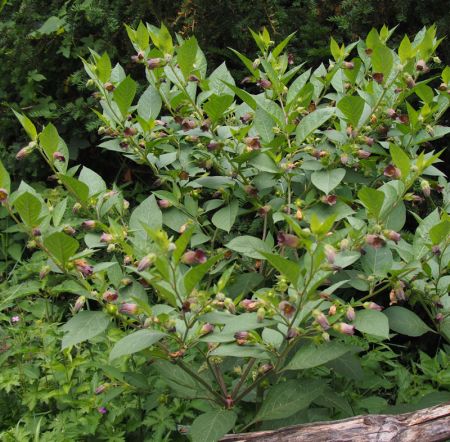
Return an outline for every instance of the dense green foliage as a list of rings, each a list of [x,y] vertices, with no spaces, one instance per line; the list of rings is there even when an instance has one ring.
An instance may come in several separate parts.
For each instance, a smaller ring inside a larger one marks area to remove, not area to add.
[[[31,435],[52,441],[59,432],[68,440],[170,440],[188,437],[195,442],[217,440],[227,432],[345,417],[364,412],[400,411],[448,400],[450,323],[449,271],[450,191],[434,142],[450,132],[440,121],[450,105],[450,71],[434,55],[440,43],[434,26],[422,29],[412,40],[403,36],[399,45],[392,43],[393,30],[384,27],[347,46],[330,39],[331,61],[309,68],[289,56],[293,34],[275,44],[266,28],[251,34],[259,52],[250,59],[233,50],[248,72],[244,91],[224,63],[210,70],[195,37],[173,39],[166,27],[140,24],[126,29],[135,50],[125,67],[105,53],[93,50],[82,60],[97,102],[95,113],[100,122],[101,149],[135,164],[143,174],[132,190],[116,182],[111,184],[90,167],[69,163],[69,149],[54,124],[37,125],[23,113],[15,114],[31,141],[18,154],[18,160],[35,156],[51,170],[53,183],[12,183],[6,167],[0,166],[0,196],[4,223],[15,222],[4,231],[3,238],[27,237],[27,251],[15,250],[22,261],[9,270],[0,298],[1,350],[0,400],[14,405],[3,413],[5,440],[27,440]],[[17,426],[14,413],[23,416]]]
[[[166,22],[169,27],[185,36],[195,33],[210,62],[210,69],[216,68],[225,59],[238,80],[246,75],[228,47],[232,47],[252,58],[257,49],[247,29],[267,26],[276,39],[280,40],[295,31],[291,50],[298,62],[308,61],[309,65],[316,66],[328,57],[328,40],[331,33],[339,42],[366,36],[372,26],[399,25],[399,33],[414,33],[424,25],[437,24],[442,33],[450,26],[448,15],[449,1],[435,1],[406,0],[402,2],[363,0],[356,2],[343,0],[263,0],[247,2],[239,0],[228,0],[214,3],[207,0],[161,0],[137,1],[74,0],[69,2],[62,0],[32,0],[12,1],[5,1],[0,16],[0,132],[1,158],[11,171],[41,178],[45,177],[45,170],[32,160],[16,164],[13,159],[21,144],[20,130],[10,111],[9,106],[22,109],[41,123],[52,119],[68,143],[71,158],[76,159],[81,152],[83,162],[89,165],[103,163],[102,170],[109,171],[111,156],[100,157],[95,147],[97,140],[94,129],[98,126],[90,111],[94,101],[85,85],[85,76],[80,68],[79,57],[88,57],[90,47],[98,52],[106,51],[123,64],[128,64],[129,56],[123,22],[137,27],[139,20],[155,23]],[[438,51],[444,62],[449,61],[450,45],[445,40]],[[119,169],[110,174],[112,180]]]

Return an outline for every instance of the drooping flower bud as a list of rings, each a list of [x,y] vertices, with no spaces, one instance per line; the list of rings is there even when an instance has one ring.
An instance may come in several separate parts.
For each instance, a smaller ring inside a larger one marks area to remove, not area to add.
[[[150,253],[142,258],[139,262],[137,267],[137,271],[141,272],[147,270],[154,262],[156,258],[156,256],[154,253]]]
[[[367,302],[363,304],[363,308],[378,311],[382,311],[383,309],[383,307],[379,305],[374,302]]]
[[[114,239],[113,235],[111,234],[106,233],[102,233],[101,237],[100,238],[100,242],[107,243],[111,243]]]
[[[204,335],[208,334],[214,331],[214,325],[209,323],[207,323],[203,325],[201,329],[201,334]]]
[[[84,305],[86,301],[86,297],[85,296],[81,296],[79,297],[78,297],[74,305],[74,309],[73,307],[74,312],[77,312],[81,310],[81,309]]]
[[[253,137],[246,137],[244,140],[245,143],[247,147],[251,150],[259,150],[261,147],[261,145],[259,137],[255,136]]]
[[[192,119],[188,118],[184,118],[181,122],[182,129],[185,131],[187,131],[195,128],[197,125],[196,121]]]
[[[162,59],[160,58],[151,58],[147,60],[147,65],[149,69],[154,69],[160,67],[162,64]]]
[[[314,310],[312,313],[313,316],[318,325],[324,330],[326,330],[330,328],[330,326],[327,317],[319,310]]]
[[[355,327],[352,325],[351,325],[344,323],[340,322],[342,323],[338,323],[333,326],[334,329],[339,332],[348,335],[353,335],[354,333]]]
[[[336,251],[334,247],[328,244],[324,246],[324,249],[325,255],[329,264],[333,264],[335,260],[336,256]]]
[[[433,247],[432,245],[432,252],[435,256],[439,256],[441,254],[441,250],[439,246],[438,245],[434,245]]]
[[[136,135],[137,131],[138,130],[134,127],[126,127],[124,130],[124,136],[127,137],[131,137],[135,135]]]
[[[401,177],[401,173],[400,169],[395,166],[391,164],[389,164],[384,170],[383,175],[384,173],[384,176],[396,179],[398,179]]]
[[[375,82],[379,84],[383,83],[384,79],[384,74],[382,73],[373,73],[372,77]]]
[[[442,322],[444,319],[445,318],[443,314],[442,313],[438,313],[435,318],[436,321],[438,322]]]
[[[76,230],[71,226],[69,225],[65,225],[63,229],[64,233],[68,234],[68,235],[72,236],[76,234]]]
[[[355,310],[351,306],[347,309],[346,313],[346,317],[350,322],[354,321],[355,317],[356,317]]]
[[[365,150],[361,149],[357,151],[357,155],[359,159],[366,159],[370,157],[372,153]]]
[[[272,87],[272,83],[268,80],[266,79],[262,79],[257,82],[257,85],[264,89],[268,89]]]
[[[429,70],[429,68],[426,63],[425,60],[421,59],[416,64],[416,70],[421,71],[419,72],[427,73]]]
[[[292,234],[282,232],[278,232],[277,238],[278,244],[280,247],[284,247],[284,246],[293,248],[297,248],[298,247],[300,243],[300,239],[296,236]]]
[[[244,113],[240,118],[241,121],[244,125],[253,119],[253,114],[249,113]]]
[[[114,290],[108,290],[103,293],[102,298],[105,302],[113,302],[117,300],[118,298],[118,292]]]
[[[63,154],[59,152],[54,152],[53,155],[53,159],[56,161],[64,162],[65,160],[65,158]]]
[[[107,385],[103,384],[99,386],[95,389],[95,394],[98,395],[102,393],[106,390],[106,386]]]
[[[8,191],[6,189],[2,188],[0,188],[0,203],[4,203],[7,202],[8,198]]]
[[[259,306],[259,302],[257,300],[247,299],[243,299],[245,300],[241,301],[240,306],[246,310],[248,312],[253,312],[257,310]]]
[[[133,303],[122,303],[119,309],[120,314],[121,313],[135,315],[138,311],[138,305]]]
[[[330,306],[328,313],[329,316],[334,316],[336,314],[337,310],[337,306],[334,304]]]
[[[87,261],[84,259],[77,259],[73,261],[78,271],[85,277],[90,276],[93,274],[93,266],[89,265]]]
[[[207,146],[208,151],[212,152],[220,150],[222,147],[223,146],[222,143],[214,141],[210,141]]]
[[[202,264],[206,262],[207,261],[207,257],[204,251],[200,249],[196,249],[198,250],[192,251],[190,250],[184,253],[181,259],[182,262],[189,265],[198,264]]]
[[[36,227],[32,229],[32,235],[36,237],[37,236],[41,236],[41,232],[40,228]]]
[[[284,317],[289,318],[294,314],[296,309],[294,305],[287,301],[281,301],[278,306],[278,307]]]
[[[99,407],[97,410],[99,413],[105,415],[103,414],[107,414],[108,410],[105,407],[101,406],[103,407]]]
[[[420,185],[422,192],[425,195],[423,196],[429,197],[431,193],[431,190],[429,182],[426,180],[421,180]]]
[[[364,137],[364,141],[368,146],[372,146],[374,143],[374,139],[372,137],[366,136]]]
[[[379,235],[373,234],[368,234],[365,239],[366,243],[371,246],[377,249],[381,248],[385,243],[384,239]]]
[[[336,204],[337,200],[337,196],[335,195],[322,195],[320,199],[321,201],[322,202],[328,205],[332,206]]]
[[[390,108],[388,109],[387,109],[386,113],[389,118],[393,119],[397,118],[398,115],[394,108]]]
[[[243,345],[247,342],[249,337],[249,333],[246,331],[239,331],[234,334],[234,337],[238,345]]]
[[[400,241],[401,237],[400,233],[397,232],[393,230],[387,230],[383,232],[384,236],[393,241],[396,243],[397,243]]]
[[[354,69],[354,63],[352,62],[345,61],[342,63],[342,67],[345,69],[349,69],[350,70]]]
[[[92,220],[88,220],[83,222],[82,221],[81,227],[87,230],[91,230],[95,228],[96,224],[96,221]]]

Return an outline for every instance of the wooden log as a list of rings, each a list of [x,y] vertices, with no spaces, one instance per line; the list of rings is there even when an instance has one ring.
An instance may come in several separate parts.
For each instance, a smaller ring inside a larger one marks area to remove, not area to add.
[[[275,430],[229,435],[222,438],[220,442],[249,442],[253,441],[264,442],[370,442],[436,442],[450,440],[450,403],[423,409],[415,412],[396,415],[373,415],[359,416],[338,421],[322,422],[287,427]]]

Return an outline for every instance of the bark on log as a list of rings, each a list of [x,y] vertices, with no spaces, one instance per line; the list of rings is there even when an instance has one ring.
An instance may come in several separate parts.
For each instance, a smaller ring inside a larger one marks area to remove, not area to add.
[[[338,421],[326,422],[320,422],[283,428],[277,430],[228,435],[221,439],[221,442],[250,442],[254,441],[263,442],[347,442],[436,442],[450,440],[450,403],[424,409],[411,413],[395,415],[375,415],[359,416]]]

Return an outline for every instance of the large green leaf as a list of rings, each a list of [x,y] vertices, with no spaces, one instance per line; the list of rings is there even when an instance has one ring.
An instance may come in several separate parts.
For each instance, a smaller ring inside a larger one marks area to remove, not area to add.
[[[395,144],[390,144],[390,151],[393,163],[400,169],[401,173],[402,179],[406,179],[409,174],[411,166],[411,162],[408,156],[405,151]]]
[[[88,193],[89,197],[96,195],[106,190],[106,184],[102,177],[98,174],[92,170],[84,166],[81,171],[79,175],[79,181],[87,185],[88,187]]]
[[[386,80],[392,70],[394,60],[392,50],[384,45],[378,44],[373,48],[373,52],[371,57],[373,72],[379,73],[383,73]]]
[[[134,236],[145,241],[148,237],[145,227],[155,230],[162,228],[162,213],[157,203],[154,195],[151,195],[135,208],[131,215],[129,225],[134,232]]]
[[[239,208],[238,201],[235,199],[228,205],[217,211],[213,216],[211,220],[214,225],[218,228],[227,232],[231,232],[230,231],[235,222],[236,218]]]
[[[297,127],[296,131],[296,135],[297,143],[302,143],[306,138],[327,121],[333,116],[335,112],[335,108],[323,108],[315,111],[307,115],[302,119]]]
[[[258,346],[248,345],[244,345],[244,346],[233,343],[231,344],[223,344],[213,350],[209,353],[211,356],[226,357],[245,358],[266,359],[270,359],[270,354],[262,348]],[[225,339],[227,339],[227,335],[221,335],[220,336]]]
[[[216,262],[222,258],[221,253],[211,258],[206,262],[191,268],[184,276],[184,283],[185,289],[187,294],[191,293],[194,288],[203,278],[209,270]]]
[[[359,96],[345,96],[337,103],[337,108],[342,112],[346,119],[353,127],[357,127],[364,110],[365,105],[365,101]]]
[[[233,239],[224,246],[243,255],[255,259],[266,259],[260,252],[270,253],[271,249],[269,245],[265,242],[258,238],[251,236],[244,235],[246,236],[240,236]]]
[[[391,251],[388,247],[384,247],[376,248],[368,246],[364,249],[366,253],[362,256],[361,261],[363,269],[367,274],[379,276],[384,276],[392,269],[393,261],[393,256]]]
[[[233,103],[234,98],[230,95],[220,95],[212,94],[209,98],[209,100],[205,103],[203,107],[205,111],[212,120],[213,122],[217,122],[224,116],[225,112],[229,110],[229,106]]]
[[[323,381],[288,380],[288,381],[274,386],[270,388],[265,398],[257,415],[253,421],[256,422],[279,419],[288,417],[309,406],[315,399],[321,395],[326,385]]]
[[[315,187],[327,194],[337,187],[344,177],[346,173],[345,169],[337,169],[314,172],[311,176],[311,180]]]
[[[122,356],[129,355],[140,351],[152,346],[154,344],[163,338],[166,334],[161,332],[148,329],[144,329],[130,334],[126,336],[116,343],[111,351],[109,359],[111,361],[118,358]]]
[[[372,335],[385,339],[389,339],[389,327],[388,320],[387,316],[383,313],[375,310],[368,309],[366,310],[362,310],[357,312],[354,324],[355,327],[358,331]]]
[[[88,185],[81,181],[71,176],[67,175],[59,174],[58,177],[69,191],[80,201],[86,203],[89,197],[89,189]]]
[[[36,129],[34,125],[28,117],[13,110],[14,113],[17,118],[26,132],[34,142],[37,138],[37,133]]]
[[[59,140],[59,136],[56,128],[53,124],[49,123],[44,129],[39,136],[39,141],[49,161],[53,162],[53,154],[58,150]]]
[[[198,44],[195,37],[191,37],[183,43],[177,50],[177,62],[183,74],[184,78],[187,78],[190,74],[192,72],[195,61],[198,48]]]
[[[306,344],[301,347],[294,356],[285,368],[285,370],[300,370],[307,369],[319,366],[338,358],[355,348],[339,342],[331,341],[332,342],[322,344],[317,346],[311,343]]]
[[[376,218],[378,218],[385,198],[384,192],[372,188],[366,187],[362,187],[358,193],[358,197],[362,204],[366,207],[367,211],[371,214]]]
[[[274,133],[272,129],[275,125],[275,122],[271,115],[262,108],[258,107],[255,113],[254,122],[254,126],[261,138],[264,142],[268,143],[272,141],[274,137]]]
[[[4,189],[8,192],[10,192],[11,182],[9,174],[5,168],[2,162],[0,160],[0,188]]]
[[[138,115],[146,121],[157,118],[160,112],[162,105],[162,100],[160,95],[156,88],[152,85],[149,86],[139,99],[137,105],[137,109]]]
[[[129,112],[129,108],[133,101],[137,88],[136,82],[132,78],[128,76],[117,86],[113,93],[114,100],[118,107],[123,117],[127,116]]]
[[[237,417],[233,411],[227,410],[213,410],[206,413],[199,415],[194,421],[190,429],[190,435],[192,439],[192,442],[215,442],[217,441],[234,427]]]
[[[390,328],[396,332],[407,336],[416,337],[420,336],[428,332],[432,331],[417,314],[406,308],[399,306],[388,307],[384,312],[388,319]]]
[[[78,241],[74,238],[62,232],[55,232],[45,238],[43,242],[45,246],[49,251],[58,261],[64,265],[69,259],[69,258],[75,254],[78,249],[79,245]]]
[[[108,315],[101,311],[81,311],[60,328],[65,332],[65,334],[62,340],[62,349],[75,345],[92,338],[98,335],[104,331],[110,323],[110,319]]]
[[[40,214],[42,209],[42,205],[40,200],[35,196],[29,192],[25,192],[18,197],[14,202],[14,206],[21,218],[25,225],[29,227],[36,227],[38,223]]]

